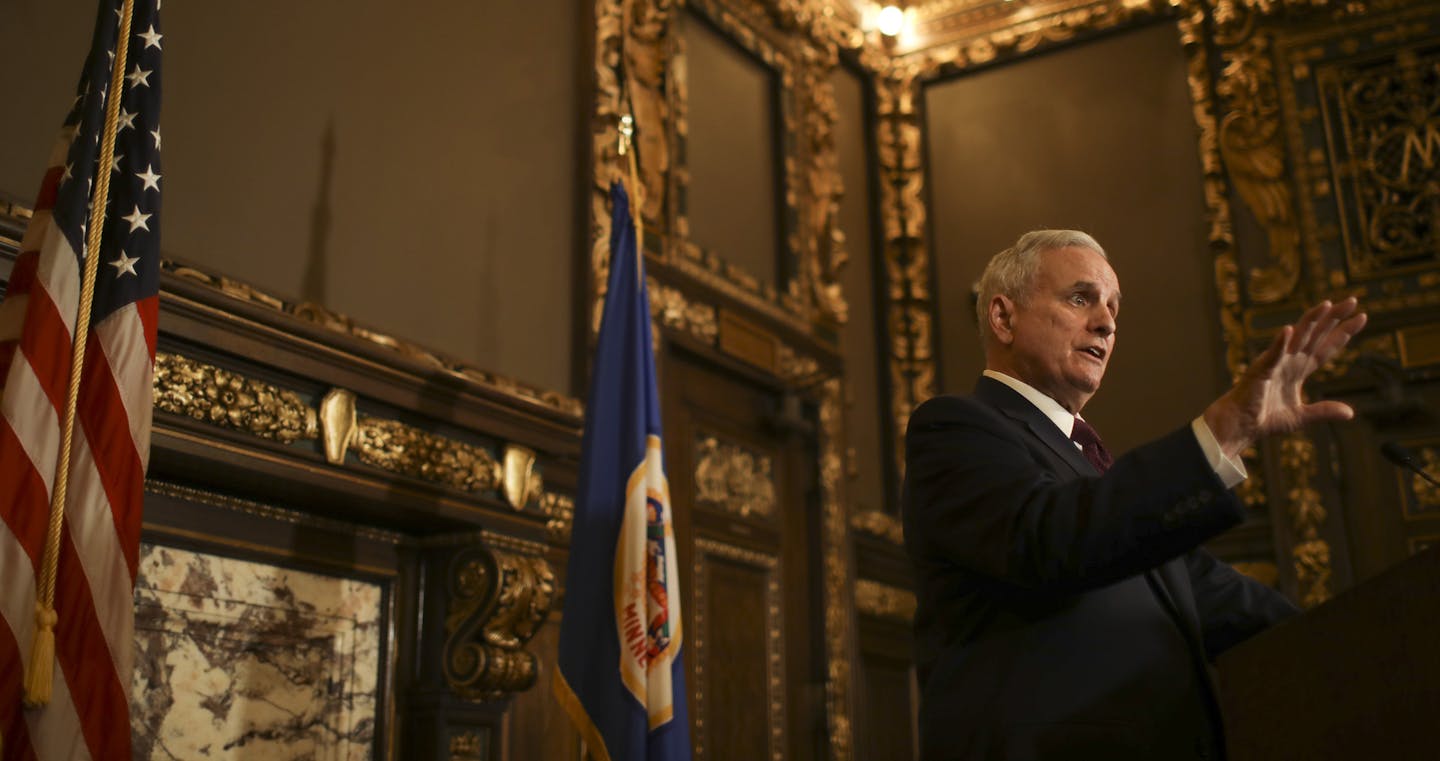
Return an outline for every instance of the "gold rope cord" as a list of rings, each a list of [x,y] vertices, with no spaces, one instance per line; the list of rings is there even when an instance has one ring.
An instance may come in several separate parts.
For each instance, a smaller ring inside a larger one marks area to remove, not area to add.
[[[63,523],[78,395],[84,363],[100,248],[104,226],[114,148],[133,11],[133,0],[124,0],[106,104],[106,117],[103,130],[101,151],[97,160],[95,185],[91,201],[85,246],[85,264],[79,309],[72,338],[72,355],[60,454],[53,492],[40,578],[37,582],[36,627],[25,677],[25,705],[31,708],[44,707],[51,699],[54,664],[54,628],[58,620],[54,604],[59,548]]]

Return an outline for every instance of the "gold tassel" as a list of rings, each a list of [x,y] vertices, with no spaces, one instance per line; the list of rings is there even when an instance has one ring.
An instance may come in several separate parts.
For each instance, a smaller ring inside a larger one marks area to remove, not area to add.
[[[54,666],[54,628],[58,620],[57,611],[37,601],[36,608],[36,620],[37,628],[34,635],[24,682],[25,693],[24,702],[27,708],[38,708],[46,706],[51,699]]]

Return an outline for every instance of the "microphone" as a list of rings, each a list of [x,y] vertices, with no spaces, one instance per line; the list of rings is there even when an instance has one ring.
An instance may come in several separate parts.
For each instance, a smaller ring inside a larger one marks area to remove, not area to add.
[[[1440,487],[1440,482],[1426,472],[1416,460],[1410,451],[1395,441],[1383,442],[1380,448],[1381,452],[1386,459],[1398,466],[1414,472],[1435,486]]]

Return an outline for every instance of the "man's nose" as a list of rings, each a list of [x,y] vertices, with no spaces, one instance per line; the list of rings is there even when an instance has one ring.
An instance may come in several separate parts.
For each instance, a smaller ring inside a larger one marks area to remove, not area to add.
[[[1103,306],[1096,310],[1091,321],[1091,330],[1102,337],[1107,337],[1116,332],[1117,327],[1115,318],[1111,313],[1107,307]]]

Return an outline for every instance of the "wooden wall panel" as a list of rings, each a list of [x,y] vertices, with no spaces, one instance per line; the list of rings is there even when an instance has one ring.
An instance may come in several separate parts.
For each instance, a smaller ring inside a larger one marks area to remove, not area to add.
[[[552,759],[556,761],[580,761],[580,736],[554,696],[551,683],[558,656],[559,634],[562,617],[558,605],[530,643],[530,649],[540,661],[540,674],[534,687],[517,695],[507,713],[503,746],[505,759]]]
[[[780,663],[772,661],[772,631],[779,636],[777,616],[767,613],[775,603],[770,587],[774,573],[772,568],[719,555],[724,545],[702,544],[704,556],[697,565],[697,582],[703,589],[703,595],[697,591],[695,613],[701,631],[696,640],[696,697],[701,713],[696,717],[696,761],[731,759],[763,759],[773,757],[784,737],[772,736],[771,697],[781,686],[772,682]]]

